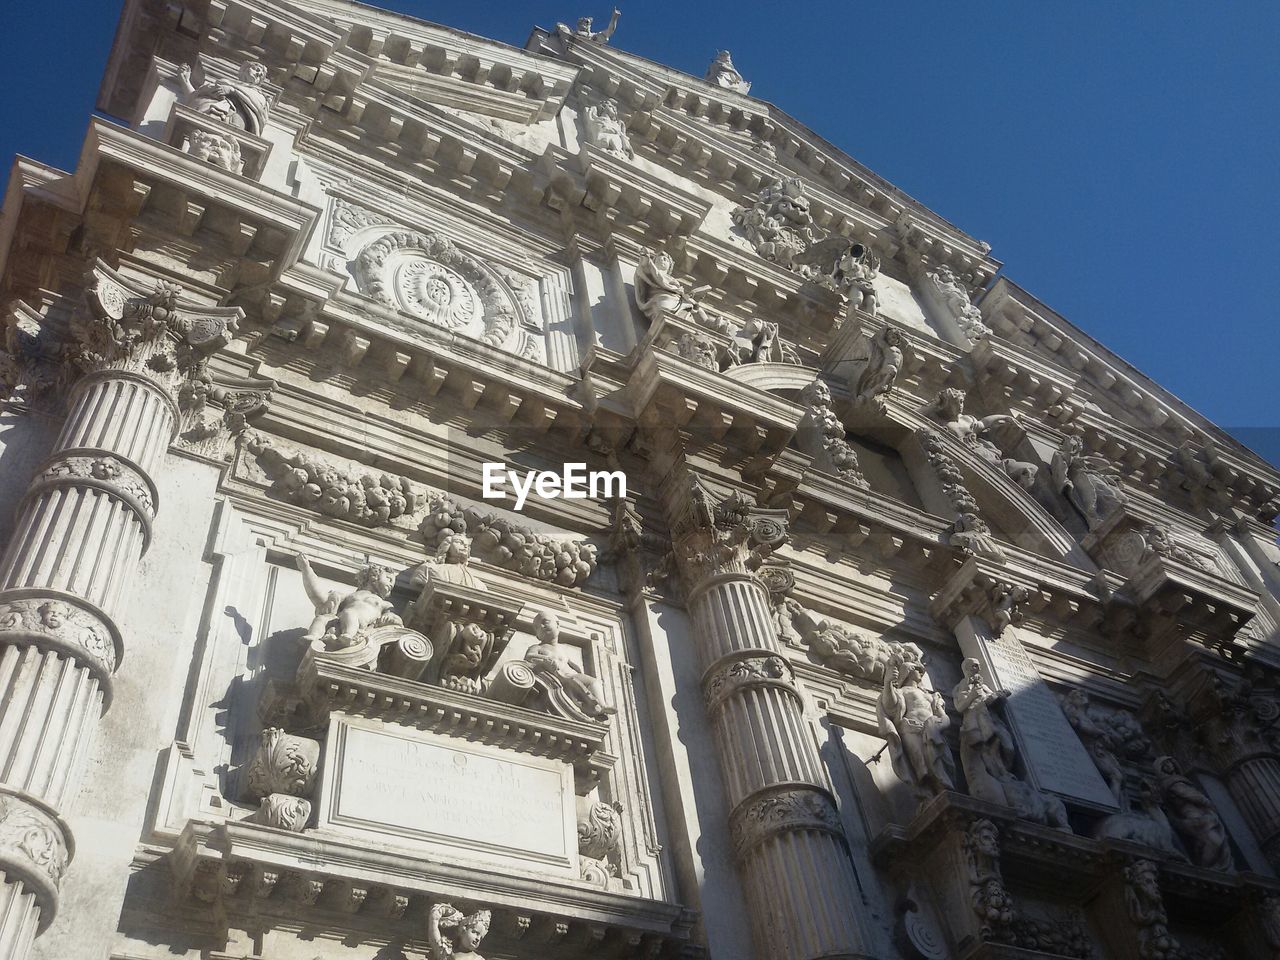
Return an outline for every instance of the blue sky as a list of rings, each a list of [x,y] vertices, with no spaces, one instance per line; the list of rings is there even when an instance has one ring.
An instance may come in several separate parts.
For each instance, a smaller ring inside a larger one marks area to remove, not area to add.
[[[1274,462],[1280,462],[1280,422],[1273,405],[1276,285],[1280,245],[1280,3],[1126,2],[1015,0],[963,4],[935,2],[672,3],[627,3],[613,45],[700,75],[718,48],[728,48],[756,94],[774,103],[965,230],[989,242],[1011,278]],[[0,159],[18,152],[68,168],[75,163],[118,16],[117,0],[71,0],[48,4],[9,4],[0,50]],[[380,5],[514,44],[523,44],[531,27],[591,14],[602,27],[610,11],[604,4],[388,0]]]

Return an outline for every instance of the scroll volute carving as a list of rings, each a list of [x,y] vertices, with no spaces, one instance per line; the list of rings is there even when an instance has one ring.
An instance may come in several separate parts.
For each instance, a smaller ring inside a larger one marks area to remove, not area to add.
[[[280,829],[299,833],[309,820],[312,809],[310,798],[314,788],[321,748],[318,741],[289,734],[278,728],[267,728],[261,732],[259,747],[247,769],[247,792],[250,799],[260,800],[259,809],[248,819]]]

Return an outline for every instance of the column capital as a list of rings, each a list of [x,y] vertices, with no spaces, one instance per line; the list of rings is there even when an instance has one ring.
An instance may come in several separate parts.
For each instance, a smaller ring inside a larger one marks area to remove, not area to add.
[[[0,646],[12,644],[33,646],[72,658],[94,675],[102,689],[106,701],[110,701],[112,676],[122,656],[123,643],[118,629],[107,614],[90,601],[67,592],[51,588],[31,587],[0,590]]]
[[[834,801],[825,790],[810,784],[781,784],[749,797],[734,810],[729,821],[735,858],[742,861],[758,846],[777,834],[799,831],[815,831],[829,834],[844,843],[843,827]]]
[[[745,494],[736,490],[724,496],[718,495],[698,476],[690,475],[674,506],[672,527],[676,558],[691,594],[719,575],[746,575],[759,569],[772,552],[789,540],[787,510],[757,507]]]

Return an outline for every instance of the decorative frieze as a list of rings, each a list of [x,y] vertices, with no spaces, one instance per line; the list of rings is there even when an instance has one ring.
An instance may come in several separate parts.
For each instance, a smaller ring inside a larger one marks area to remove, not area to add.
[[[740,859],[744,858],[760,845],[780,834],[802,831],[822,832],[843,839],[843,831],[838,812],[830,796],[824,790],[813,788],[796,788],[770,791],[756,796],[736,809],[731,820],[731,839],[735,854]]]
[[[475,507],[463,507],[446,494],[432,494],[428,501],[426,514],[419,528],[429,550],[435,550],[447,533],[467,533],[471,538],[471,548],[480,559],[504,569],[512,570],[526,576],[570,587],[581,586],[595,571],[598,561],[598,548],[588,541],[564,540],[534,532],[531,528],[495,514],[486,513]]]
[[[51,591],[24,591],[20,590],[7,590],[0,604],[0,644],[29,644],[73,657],[97,675],[104,687],[109,687],[120,653],[121,640],[113,623],[94,605],[69,593],[57,594]]]
[[[74,846],[69,828],[53,809],[33,796],[0,784],[0,871],[7,883],[21,882],[34,894],[42,910],[42,929],[51,919],[56,906],[58,890],[74,852]]]
[[[278,447],[264,434],[248,433],[244,443],[245,450],[254,457],[271,484],[268,492],[293,504],[318,511],[324,515],[372,527],[382,526],[400,517],[416,513],[424,501],[425,492],[406,479],[386,473],[376,474],[352,470],[317,455]]]

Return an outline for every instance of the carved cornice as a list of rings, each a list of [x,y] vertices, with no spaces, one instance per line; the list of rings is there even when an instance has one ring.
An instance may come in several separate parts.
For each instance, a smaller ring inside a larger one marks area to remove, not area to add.
[[[297,834],[242,821],[216,825],[200,822],[189,823],[169,858],[176,886],[175,895],[186,908],[203,911],[215,908],[208,918],[224,930],[233,903],[251,905],[270,897],[290,904],[293,910],[317,916],[352,913],[406,921],[408,937],[420,937],[433,903],[445,902],[465,889],[468,899],[484,903],[491,910],[494,934],[517,940],[527,935],[541,947],[604,945],[599,949],[684,956],[694,918],[682,906],[572,881],[541,877],[525,877],[505,871],[477,871],[463,864],[423,860],[419,855],[401,854],[335,835]]]

